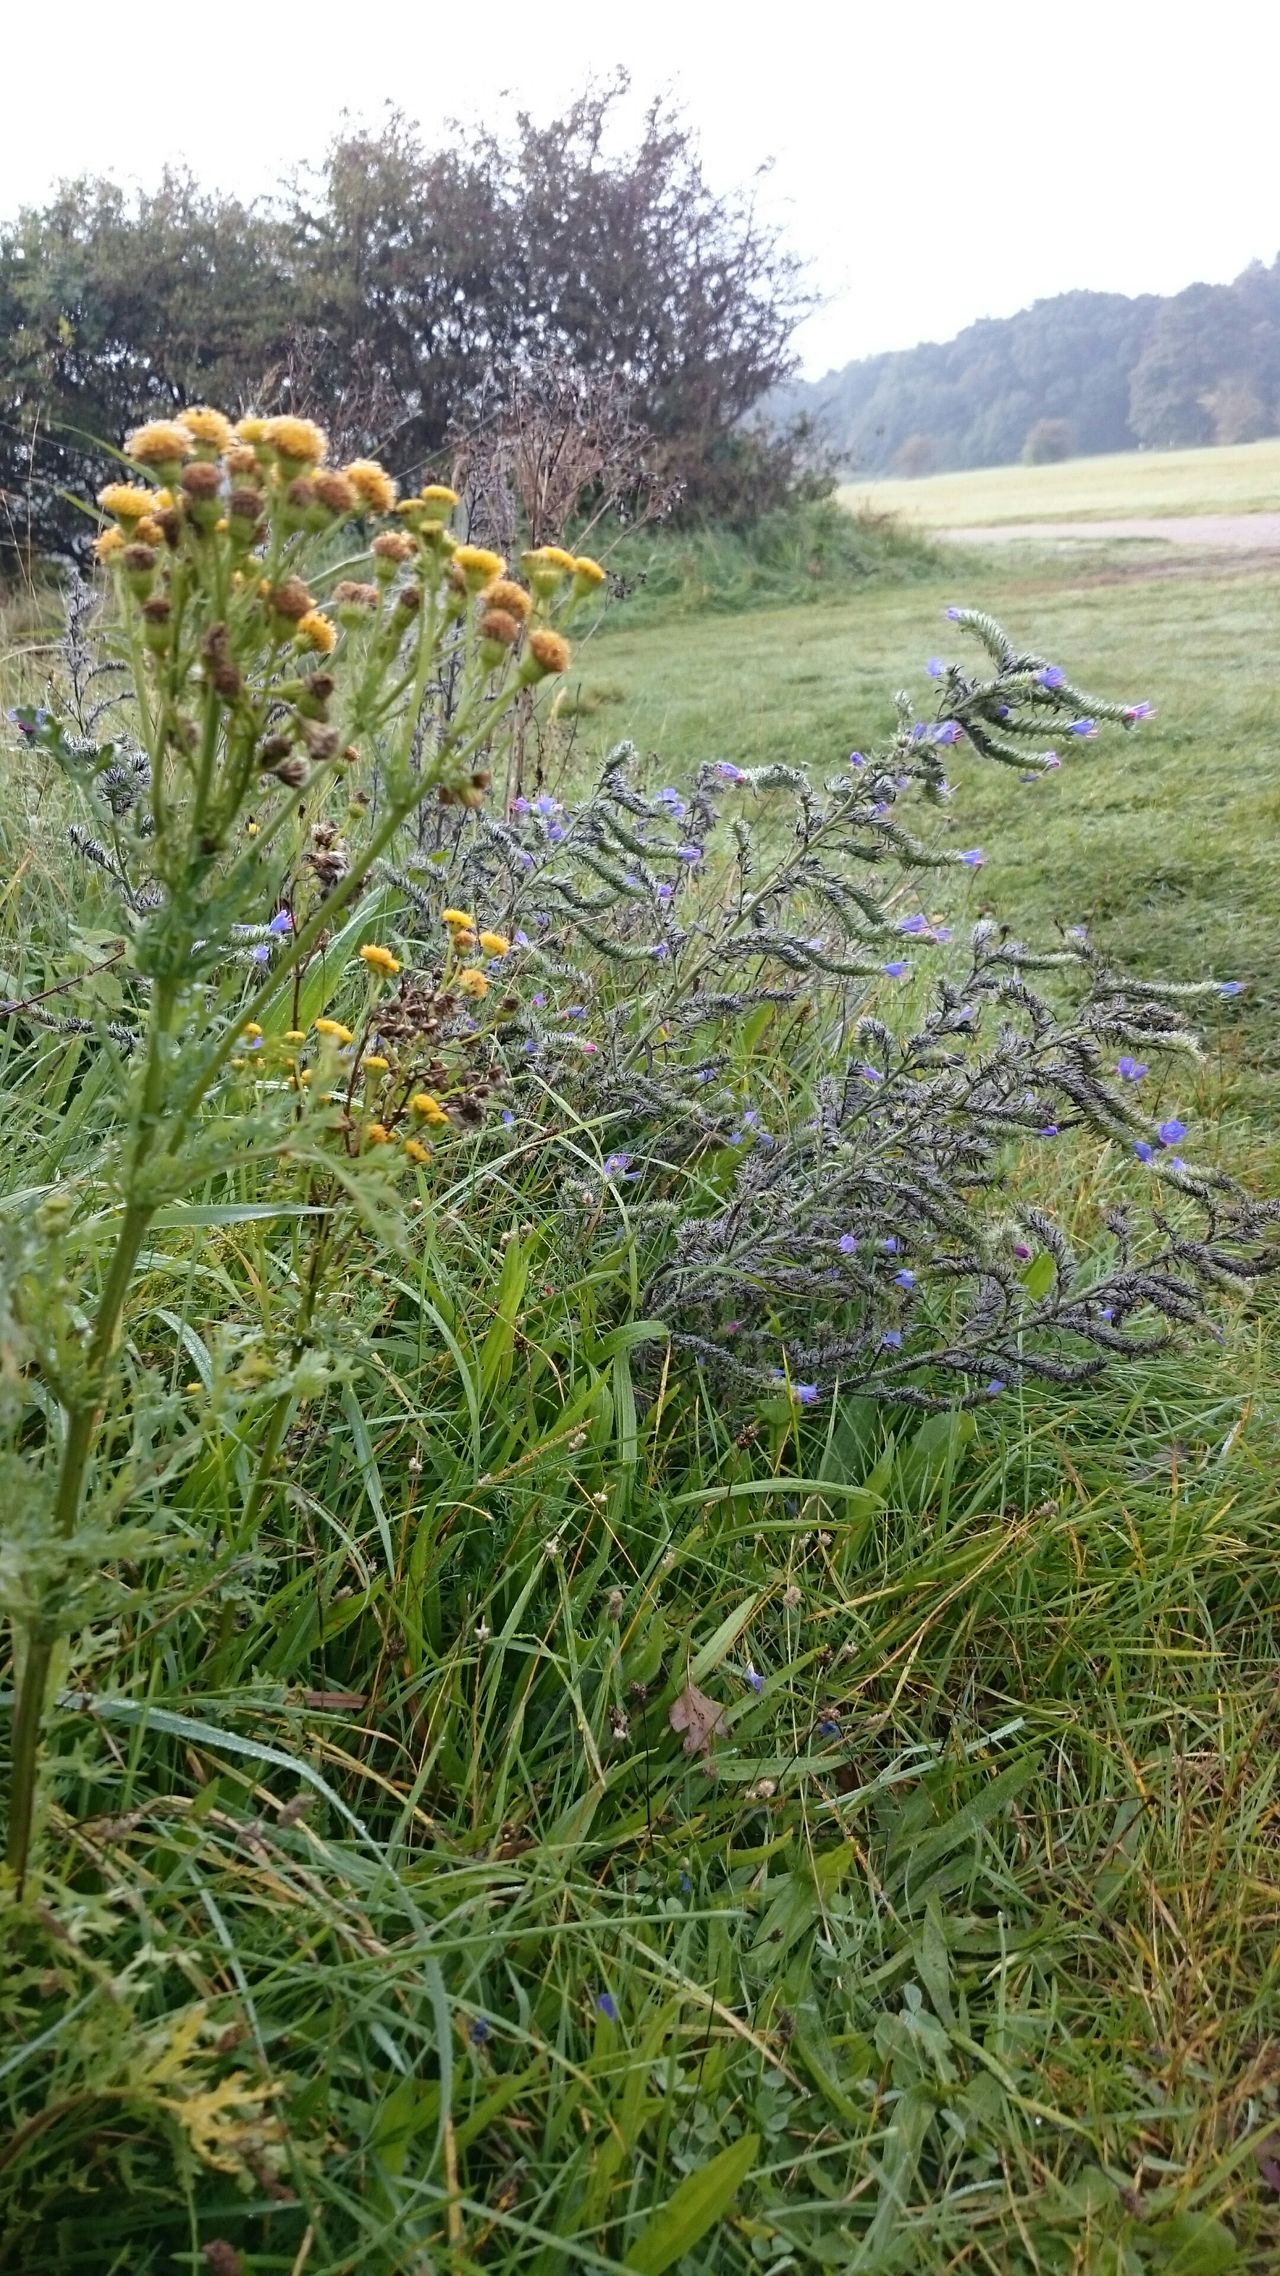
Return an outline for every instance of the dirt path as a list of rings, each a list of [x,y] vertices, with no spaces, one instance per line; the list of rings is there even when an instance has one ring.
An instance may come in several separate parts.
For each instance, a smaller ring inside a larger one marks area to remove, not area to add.
[[[1173,546],[1220,552],[1280,553],[1280,511],[1229,515],[1210,515],[1144,519],[1029,522],[947,529],[938,534],[960,542],[1001,544],[1019,541],[1071,541],[1150,540]]]

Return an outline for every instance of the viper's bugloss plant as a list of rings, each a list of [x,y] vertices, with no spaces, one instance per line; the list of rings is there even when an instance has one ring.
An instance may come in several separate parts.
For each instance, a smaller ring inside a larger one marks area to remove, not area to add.
[[[375,866],[422,801],[478,808],[516,698],[568,668],[564,622],[600,580],[596,564],[542,547],[525,557],[526,585],[507,577],[503,558],[453,537],[454,492],[435,484],[406,499],[376,462],[328,466],[324,432],[301,417],[239,420],[205,406],[139,428],[124,445],[133,478],[105,486],[97,558],[111,586],[107,638],[128,668],[132,737],[118,746],[75,735],[48,712],[20,714],[19,728],[89,793],[105,826],[102,837],[78,824],[73,843],[112,881],[138,1020],[115,1022],[105,1036],[115,1087],[95,1175],[79,1191],[48,1194],[9,1245],[6,1298],[17,1377],[6,1384],[20,1450],[9,1453],[4,1496],[21,1513],[5,1564],[20,1647],[8,1856],[19,1883],[26,1870],[41,1719],[57,1636],[83,1622],[105,1546],[102,1524],[128,1510],[134,1473],[114,1440],[118,1347],[126,1299],[156,1215],[213,1173],[257,1159],[301,1169],[311,1211],[337,1186],[368,1212],[429,1160],[411,1101],[444,1090],[458,1114],[477,1114],[486,1088],[484,1031],[458,1005],[487,993],[487,982],[456,958],[428,993],[404,987],[395,1006],[383,1001],[400,961],[353,917]],[[328,1219],[301,1277],[301,1300],[264,1454],[268,1472],[334,1241]],[[356,1025],[315,1016],[348,963],[363,979]],[[101,1287],[86,1306],[82,1292],[101,1254]],[[371,1048],[375,1035],[396,1036],[396,1060]],[[23,1387],[39,1384],[36,1428]]]

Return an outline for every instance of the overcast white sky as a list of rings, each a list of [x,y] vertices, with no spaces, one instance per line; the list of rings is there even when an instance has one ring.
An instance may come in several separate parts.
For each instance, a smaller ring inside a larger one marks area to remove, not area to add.
[[[828,300],[797,342],[811,374],[869,352],[948,336],[979,315],[1001,315],[1068,287],[1168,292],[1196,279],[1223,280],[1280,250],[1280,172],[1275,159],[1280,16],[1274,0],[1220,0],[1208,11],[1182,0],[972,1],[968,7],[936,0],[738,0],[547,1],[542,8],[424,0],[310,0],[310,5],[136,10],[101,0],[10,0],[0,48],[6,94],[0,146],[0,214],[42,199],[58,176],[89,170],[149,182],[168,158],[246,196],[322,150],[343,109],[374,123],[388,99],[433,127],[446,116],[497,118],[518,103],[549,116],[592,75],[627,65],[637,100],[669,86],[698,125],[710,177],[721,187],[748,182],[763,158],[775,160],[764,191]]]

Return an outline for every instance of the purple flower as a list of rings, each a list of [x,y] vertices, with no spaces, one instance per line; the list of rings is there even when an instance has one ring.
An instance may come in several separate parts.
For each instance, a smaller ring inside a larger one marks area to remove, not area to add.
[[[886,976],[895,979],[900,978],[909,972],[909,964],[902,960],[896,960],[885,963],[882,969]]]
[[[618,2021],[618,2009],[614,1998],[607,1990],[597,1996],[596,2005],[599,2012],[608,2020],[615,2023]]]
[[[611,1154],[606,1157],[603,1164],[603,1174],[607,1177],[622,1177],[629,1170],[632,1157],[626,1152],[620,1151]]]
[[[249,950],[250,960],[263,964],[269,960],[270,954],[270,946],[266,943],[262,943]]]
[[[927,917],[922,914],[916,914],[899,921],[897,929],[902,933],[917,936],[927,933],[929,929],[929,923]]]
[[[926,670],[929,676],[935,680],[944,676],[947,667],[943,659],[935,657],[928,660]]]
[[[901,1348],[903,1339],[901,1331],[891,1328],[883,1333],[880,1340],[883,1347],[896,1350]]]
[[[557,811],[558,802],[548,794],[542,793],[535,802],[534,809],[543,818],[553,816]]]
[[[678,791],[673,787],[667,786],[656,793],[655,802],[677,817],[683,814],[686,810],[685,802]]]
[[[573,1005],[566,1008],[564,1017],[571,1020],[576,1020],[585,1016],[586,1007],[582,1005]]]
[[[817,1403],[821,1396],[820,1389],[817,1385],[808,1383],[798,1383],[792,1385],[792,1396],[799,1404],[807,1406]]]
[[[869,1083],[876,1084],[882,1082],[884,1078],[881,1071],[869,1063],[863,1063],[857,1071],[861,1079]]]
[[[1169,1156],[1167,1167],[1182,1172],[1186,1170],[1187,1166],[1181,1157],[1175,1154]]]
[[[764,1677],[756,1671],[752,1665],[748,1665],[744,1673],[745,1681],[755,1693],[759,1694],[764,1688]]]
[[[669,883],[663,882],[658,884],[655,890],[655,897],[659,903],[665,905],[672,900],[674,893],[674,887]]]
[[[958,621],[961,617],[963,612],[958,606],[952,605],[947,607],[944,613],[947,618],[952,621]]]
[[[545,992],[538,991],[531,998],[532,1007],[540,1009],[546,1006],[546,997]]]
[[[1173,1145],[1187,1134],[1187,1126],[1179,1119],[1173,1117],[1163,1121],[1158,1127],[1157,1134],[1163,1146]]]
[[[850,1256],[858,1254],[858,1239],[851,1233],[846,1233],[840,1236],[838,1243],[839,1252],[843,1255]]]
[[[896,1285],[905,1290],[913,1289],[916,1284],[916,1273],[909,1268],[902,1268],[893,1275]]]
[[[478,2047],[484,2045],[489,2039],[491,2035],[491,2025],[482,2017],[475,2017],[469,2027],[468,2037],[472,2045]]]
[[[860,768],[866,765],[866,759],[860,751],[852,751],[849,755],[847,763],[850,767]]]
[[[1043,768],[1050,771],[1060,768],[1062,763],[1058,752],[1050,750],[1042,754],[1041,763]]]
[[[1109,1322],[1114,1320],[1115,1314],[1114,1307],[1107,1306],[1100,1309],[1100,1317],[1104,1320]]]
[[[743,770],[731,762],[722,761],[717,763],[716,771],[720,779],[728,783],[740,783],[746,778]]]
[[[548,823],[546,835],[550,843],[556,844],[563,841],[566,834],[564,826],[557,822],[553,821]]]
[[[946,721],[933,728],[931,739],[934,744],[949,746],[958,743],[964,731],[956,721]]]
[[[945,925],[938,925],[933,928],[932,935],[933,941],[938,944],[945,944],[951,941],[953,934],[952,927]]]
[[[693,1887],[692,1877],[685,1870],[679,1877],[679,1888],[682,1894],[690,1894]]]
[[[501,1122],[504,1127],[513,1127],[517,1119],[514,1113],[510,1108],[502,1109],[501,1118]]]
[[[1144,1163],[1148,1163],[1153,1159],[1154,1149],[1150,1143],[1144,1140],[1137,1140],[1134,1144],[1134,1152],[1138,1159]]]
[[[528,948],[529,940],[527,933],[521,928],[516,930],[512,936],[512,945],[521,948]]]
[[[1038,683],[1043,687],[1051,690],[1059,688],[1064,684],[1065,674],[1061,667],[1050,665],[1041,670],[1037,675]]]
[[[1233,997],[1243,992],[1244,983],[1239,980],[1233,979],[1218,984],[1218,993],[1224,997]]]
[[[1091,718],[1082,718],[1069,723],[1068,732],[1081,739],[1091,739],[1097,735],[1096,723]]]
[[[511,810],[512,814],[520,817],[527,816],[531,810],[530,802],[527,797],[519,795],[512,802]]]
[[[900,1254],[902,1244],[897,1236],[889,1236],[880,1243],[884,1252],[888,1254]]]
[[[985,1388],[988,1395],[995,1396],[1002,1392],[1006,1388],[1003,1379],[993,1378],[988,1381]]]
[[[821,1720],[818,1725],[818,1735],[825,1739],[839,1738],[840,1734],[840,1727],[838,1721],[828,1717]]]
[[[1006,720],[1012,715],[1010,706],[1002,704],[997,707],[996,716],[1002,720]]]
[[[293,919],[288,909],[282,908],[271,919],[267,929],[274,934],[283,935],[292,932],[294,928]]]
[[[1139,1081],[1145,1077],[1148,1072],[1148,1065],[1128,1054],[1124,1054],[1117,1060],[1117,1073],[1124,1079],[1130,1081]]]
[[[703,857],[703,849],[697,845],[687,844],[674,849],[676,858],[682,862],[692,864],[700,861]]]
[[[1052,1138],[1059,1135],[1059,1125],[1051,1122],[1037,1128],[1036,1135],[1043,1138]]]
[[[664,942],[659,942],[648,951],[650,958],[654,961],[665,961],[669,956],[670,952],[669,945]]]
[[[1029,1260],[1032,1254],[1032,1249],[1027,1243],[1019,1241],[1013,1244],[1013,1254],[1018,1260],[1023,1261]]]
[[[985,862],[985,856],[982,850],[974,848],[963,852],[959,856],[960,864],[974,868],[982,867]]]
[[[1126,708],[1123,715],[1127,721],[1136,721],[1146,719],[1155,715],[1154,706],[1148,701],[1144,700]]]

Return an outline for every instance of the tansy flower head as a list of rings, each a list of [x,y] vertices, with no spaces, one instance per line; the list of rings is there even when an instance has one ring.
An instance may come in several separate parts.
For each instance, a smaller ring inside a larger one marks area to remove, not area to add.
[[[245,1024],[241,1031],[244,1036],[250,1040],[261,1039],[264,1032],[258,1023],[251,1021]]]
[[[122,553],[126,546],[125,538],[120,528],[112,527],[104,531],[95,541],[94,550],[95,559],[99,562],[105,562]]]
[[[314,1024],[316,1033],[325,1038],[347,1046],[354,1041],[352,1032],[344,1024],[329,1018],[318,1018]]]
[[[462,572],[469,590],[477,591],[502,575],[506,565],[503,557],[484,548],[465,544],[457,547],[453,555],[454,566]]]
[[[526,564],[532,562],[549,569],[554,568],[562,574],[572,573],[577,565],[576,558],[563,548],[552,545],[544,545],[521,557]]]
[[[397,485],[377,461],[361,459],[351,462],[342,471],[363,505],[370,511],[382,514],[390,513],[396,504]]]
[[[428,1093],[420,1092],[411,1096],[408,1103],[411,1111],[417,1115],[430,1126],[437,1127],[447,1124],[448,1116],[438,1099]]]
[[[286,1043],[297,1044],[305,1041],[305,1031],[295,1030],[285,1031],[283,1039]]]
[[[589,557],[577,557],[572,564],[575,583],[580,589],[585,590],[598,587],[606,581],[607,573],[601,564]]]
[[[234,432],[241,442],[247,446],[253,447],[267,443],[269,422],[264,416],[250,415],[242,418],[235,423]]]
[[[143,424],[126,438],[125,455],[137,462],[148,466],[176,468],[192,455],[194,445],[190,435],[184,427],[172,421],[154,421]]]
[[[370,969],[390,977],[400,972],[401,966],[399,962],[389,950],[378,944],[371,943],[362,946],[358,953],[360,957]]]
[[[571,650],[568,642],[563,636],[548,628],[540,627],[530,634],[519,677],[530,683],[536,682],[549,675],[560,674],[567,670],[571,659]]]
[[[373,1145],[384,1145],[391,1142],[391,1134],[387,1127],[380,1122],[375,1121],[367,1125],[364,1136],[367,1142]]]
[[[220,454],[228,449],[234,441],[234,430],[230,421],[222,412],[210,406],[196,406],[179,413],[177,423],[186,430],[196,444],[211,447]]]
[[[390,1062],[386,1057],[379,1054],[368,1053],[363,1060],[364,1071],[379,1074],[390,1072]]]
[[[447,485],[434,484],[423,487],[418,497],[434,519],[447,520],[459,502],[458,494]]]
[[[159,522],[150,514],[138,520],[134,528],[134,540],[154,546],[163,544],[165,534]]]
[[[268,588],[269,603],[275,613],[298,624],[311,612],[313,607],[312,598],[302,580],[296,576],[289,576],[273,590]]]
[[[486,649],[503,652],[512,647],[519,638],[520,624],[516,617],[501,609],[489,607],[480,618],[477,629],[481,642]]]
[[[419,1165],[424,1165],[430,1162],[431,1158],[430,1148],[417,1139],[411,1137],[405,1140],[403,1150],[407,1158]]]
[[[479,935],[479,946],[489,955],[504,956],[509,953],[510,943],[506,936],[490,931],[482,931]]]
[[[104,512],[125,523],[134,522],[151,515],[155,502],[155,493],[140,485],[121,483],[109,483],[97,493],[97,502]]]
[[[346,472],[329,469],[319,469],[313,478],[313,489],[316,500],[328,512],[337,515],[348,515],[355,511],[358,501],[357,488]]]
[[[474,930],[476,923],[475,917],[459,910],[450,908],[441,912],[441,922],[447,926],[454,928],[460,927]]]
[[[308,610],[297,622],[294,637],[299,643],[322,655],[332,654],[337,640],[337,630],[332,621],[318,611]]]
[[[489,991],[489,982],[485,975],[476,968],[469,967],[461,970],[457,976],[457,984],[461,992],[469,997],[477,999],[483,998]]]
[[[510,579],[499,578],[485,588],[482,596],[488,608],[499,610],[524,622],[531,611],[532,597],[524,587]]]
[[[395,567],[413,558],[415,551],[413,539],[404,531],[385,531],[375,538],[370,549],[379,573],[386,577],[393,575]]]
[[[327,438],[323,430],[313,421],[286,415],[271,417],[265,423],[265,439],[284,461],[297,465],[317,465],[323,460],[327,446]]]
[[[229,475],[235,478],[246,480],[259,477],[260,473],[259,461],[256,452],[248,446],[239,445],[225,453],[225,463]]]
[[[334,589],[333,602],[341,620],[346,623],[357,623],[377,607],[379,598],[378,588],[375,584],[343,579]]]

